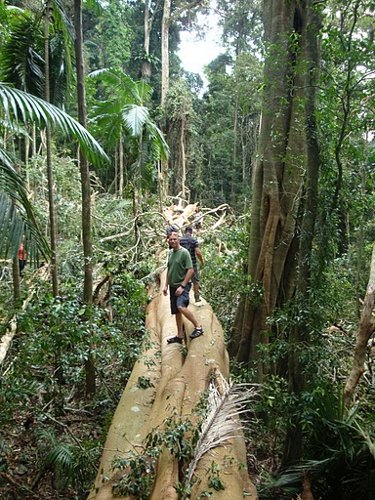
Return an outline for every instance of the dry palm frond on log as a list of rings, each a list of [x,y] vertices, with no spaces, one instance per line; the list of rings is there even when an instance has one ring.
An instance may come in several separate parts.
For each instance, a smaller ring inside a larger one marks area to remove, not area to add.
[[[254,399],[256,392],[255,388],[247,384],[234,384],[231,382],[227,382],[221,373],[217,371],[215,379],[210,382],[208,393],[208,405],[207,414],[203,421],[194,456],[188,468],[187,480],[187,484],[191,484],[193,476],[199,461],[206,453],[232,439],[237,437],[242,428],[242,424],[239,418],[240,414],[249,410],[246,407],[247,403]]]

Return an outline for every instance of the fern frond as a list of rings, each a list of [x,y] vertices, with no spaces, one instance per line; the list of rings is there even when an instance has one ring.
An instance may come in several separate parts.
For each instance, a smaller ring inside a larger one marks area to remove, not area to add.
[[[194,456],[188,468],[187,481],[190,484],[199,461],[207,452],[231,439],[236,438],[243,426],[238,416],[247,410],[246,405],[249,401],[253,400],[256,394],[255,388],[246,384],[234,384],[226,381],[221,372],[217,371],[217,375],[216,380],[212,380],[209,385],[208,402],[208,411],[202,425]]]

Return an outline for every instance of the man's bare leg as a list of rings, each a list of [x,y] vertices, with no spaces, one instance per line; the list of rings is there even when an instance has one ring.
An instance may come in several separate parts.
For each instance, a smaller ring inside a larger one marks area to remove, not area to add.
[[[200,325],[193,314],[188,308],[184,307],[178,307],[179,312],[183,315],[193,324],[195,328],[198,328]],[[182,322],[182,316],[181,318],[181,324]],[[177,314],[176,316],[176,321],[177,319]]]
[[[176,316],[177,331],[178,329],[177,335],[179,338],[183,338],[184,337],[183,332],[183,320],[181,312],[177,312],[175,316]]]

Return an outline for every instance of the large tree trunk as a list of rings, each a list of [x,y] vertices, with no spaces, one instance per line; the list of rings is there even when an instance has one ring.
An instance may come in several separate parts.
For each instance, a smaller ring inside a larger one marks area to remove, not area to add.
[[[92,306],[93,286],[93,264],[91,222],[91,198],[90,175],[88,162],[81,148],[79,158],[81,179],[82,215],[82,231],[84,262],[84,278],[83,301],[87,306]],[[75,46],[76,61],[77,83],[78,114],[79,122],[86,128],[86,106],[84,81],[83,46],[82,13],[82,0],[74,0]],[[85,364],[86,376],[86,392],[89,396],[95,393],[95,369],[91,352]]]
[[[51,273],[53,294],[56,298],[58,294],[57,255],[57,236],[55,212],[54,197],[54,182],[52,168],[52,142],[50,126],[47,123],[46,130],[46,159],[47,169],[48,189],[49,211],[50,236],[51,252]],[[45,100],[50,103],[50,70],[49,59],[50,55],[49,46],[49,29],[52,10],[51,2],[48,1],[45,8],[44,41],[45,45],[44,49],[45,55]]]
[[[149,432],[156,429],[162,430],[167,418],[174,416],[197,422],[197,414],[193,411],[207,387],[210,379],[219,370],[227,377],[229,373],[229,362],[224,342],[223,331],[210,307],[203,300],[200,306],[190,306],[205,327],[205,335],[191,342],[188,336],[192,329],[192,324],[185,324],[188,341],[188,349],[185,356],[179,345],[167,345],[166,340],[176,329],[175,319],[170,313],[169,298],[159,293],[148,306],[146,328],[150,335],[134,368],[113,419],[106,441],[95,485],[89,497],[96,500],[107,500],[116,498],[112,491],[112,486],[123,476],[125,471],[113,470],[112,463],[116,456],[128,457],[130,452],[142,453],[145,439]],[[256,500],[257,496],[255,489],[249,479],[246,467],[240,466],[246,463],[246,451],[243,437],[239,437],[203,456],[199,462],[196,472],[197,481],[194,485],[190,499],[197,499],[202,492],[209,489],[209,476],[207,472],[213,461],[219,466],[221,479],[225,487],[224,491],[215,492],[215,498],[238,500],[245,498]],[[180,480],[181,466],[175,456],[165,449],[158,458],[158,464],[150,498],[154,500],[164,499],[177,500],[178,496],[175,488]],[[148,379],[151,383],[148,388],[140,389],[139,379]],[[154,365],[150,364],[150,359],[154,360]]]
[[[270,47],[265,63],[264,77],[266,84],[263,98],[262,115],[258,156],[253,178],[253,194],[248,262],[248,272],[251,282],[262,291],[259,304],[255,305],[247,299],[244,304],[241,330],[241,337],[237,355],[239,361],[257,361],[258,357],[257,344],[269,342],[269,328],[266,323],[266,319],[285,298],[286,293],[291,290],[290,283],[284,282],[294,275],[288,267],[296,266],[290,253],[294,251],[292,243],[295,233],[303,176],[305,172],[305,151],[303,97],[303,79],[298,67],[301,62],[301,36],[304,19],[304,13],[298,1],[286,1],[264,0],[264,13],[265,41]],[[259,377],[261,380],[263,367],[259,365]]]
[[[318,133],[315,115],[316,101],[316,90],[319,72],[320,54],[318,42],[318,34],[321,27],[320,14],[307,2],[306,11],[306,21],[303,28],[303,48],[306,67],[304,84],[305,88],[306,144],[306,177],[304,185],[301,210],[301,223],[300,227],[297,286],[295,299],[307,313],[303,315],[303,319],[291,330],[289,338],[288,373],[288,389],[290,394],[299,395],[305,387],[305,377],[300,358],[300,349],[301,343],[309,344],[309,312],[314,309],[314,304],[310,303],[311,277],[312,279],[311,266],[313,241],[318,207],[318,184],[320,165],[320,150],[317,137]],[[283,466],[295,463],[300,459],[302,452],[302,427],[298,418],[291,416],[288,426],[283,459]]]

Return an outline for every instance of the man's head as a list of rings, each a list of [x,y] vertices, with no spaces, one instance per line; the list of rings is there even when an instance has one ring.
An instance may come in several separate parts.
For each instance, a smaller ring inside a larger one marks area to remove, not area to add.
[[[170,232],[178,232],[178,230],[177,226],[171,225],[166,228],[166,235],[168,239],[170,237],[168,236],[172,233]]]
[[[192,235],[193,231],[193,228],[191,226],[187,226],[184,231],[184,233],[188,235]]]
[[[171,231],[168,237],[168,241],[170,248],[174,250],[174,251],[178,250],[180,246],[179,239],[179,235],[177,231]]]

